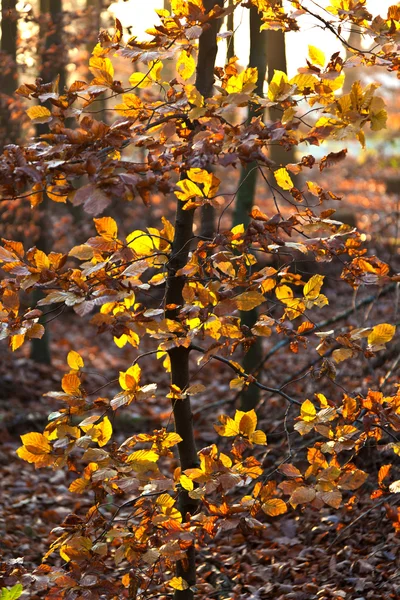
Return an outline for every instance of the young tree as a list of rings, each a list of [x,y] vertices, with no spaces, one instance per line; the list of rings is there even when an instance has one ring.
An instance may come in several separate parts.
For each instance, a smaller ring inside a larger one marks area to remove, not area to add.
[[[321,119],[294,140],[300,144],[321,143],[333,134],[351,133],[363,142],[363,129],[368,123],[375,131],[385,126],[386,112],[374,86],[353,85],[351,94],[343,100],[334,93],[342,86],[344,61],[333,55],[326,66],[322,51],[315,52],[313,67],[289,79],[284,73],[271,81],[266,99],[254,93],[258,80],[257,68],[241,70],[233,63],[212,73],[199,57],[194,85],[197,43],[223,15],[222,7],[172,0],[172,14],[161,11],[148,40],[124,40],[118,20],[113,34],[104,33],[89,66],[95,78],[88,84],[76,80],[62,95],[40,83],[19,86],[19,94],[50,101],[51,107],[32,105],[27,112],[33,122],[47,122],[50,132],[37,141],[6,150],[0,158],[1,191],[5,198],[28,194],[32,204],[39,205],[45,192],[52,201],[72,200],[94,217],[95,236],[59,254],[2,239],[0,258],[6,276],[1,287],[1,334],[14,350],[45,331],[39,320],[48,305],[65,305],[84,318],[93,312],[91,323],[112,336],[118,347],[132,346],[132,362],[119,375],[117,393],[89,389],[82,355],[72,349],[67,355],[68,372],[62,377],[61,390],[47,394],[60,403],[43,432],[25,433],[17,455],[38,467],[67,468],[77,476],[68,489],[78,495],[92,490],[95,500],[86,514],[70,515],[56,531],[57,537],[45,558],[57,550],[65,564],[41,569],[40,593],[49,599],[75,593],[106,598],[166,596],[172,589],[178,599],[215,595],[201,577],[195,580],[195,552],[228,528],[259,534],[269,519],[304,506],[338,508],[361,487],[369,475],[356,464],[358,453],[369,440],[398,454],[399,398],[372,389],[368,393],[338,394],[333,401],[321,392],[321,377],[335,378],[335,365],[356,356],[371,357],[393,339],[396,326],[376,320],[367,327],[334,329],[345,317],[340,313],[320,323],[318,313],[327,303],[322,273],[305,280],[291,267],[290,252],[314,252],[320,264],[338,257],[343,265],[342,277],[353,289],[363,285],[384,285],[382,293],[390,294],[398,279],[382,261],[365,253],[360,236],[329,218],[331,211],[319,214],[309,206],[299,211],[300,194],[284,167],[274,170],[275,183],[294,198],[291,215],[267,215],[254,206],[248,227],[220,228],[210,241],[192,235],[194,212],[217,199],[226,208],[231,199],[225,191],[225,177],[235,177],[237,165],[256,161],[260,171],[269,171],[268,148],[275,135],[275,127],[229,121],[226,114],[234,107],[277,105],[301,119],[300,106],[322,105]],[[212,392],[190,378],[190,354],[202,369],[215,360],[232,372],[231,390],[238,390],[252,383],[298,410],[292,433],[310,437],[294,457],[285,413],[282,424],[289,442],[271,476],[263,471],[267,436],[258,428],[255,410],[220,416],[214,431],[223,439],[197,451],[190,397],[203,391],[207,409]],[[255,381],[236,360],[236,349],[246,343],[238,311],[263,308],[252,333],[267,339],[273,333],[294,352],[317,352],[322,361],[313,401],[288,394],[285,381],[278,388]],[[138,199],[148,206],[154,194],[175,194],[177,206],[173,223],[164,217],[158,227],[133,228],[127,235],[115,219],[102,215],[114,198]],[[149,433],[133,433],[124,443],[112,439],[114,414],[135,402],[138,409],[155,396],[171,398],[175,429],[162,427]],[[386,42],[397,28],[398,12],[390,10],[386,20],[363,14],[364,26],[375,35],[378,54],[386,68],[397,69],[398,58]],[[262,9],[263,26],[297,28],[296,12],[272,11],[270,4],[255,0],[250,4]],[[116,97],[115,111],[120,117],[108,126],[85,111],[101,93]],[[316,159],[307,153],[296,166],[299,171],[318,163],[322,171],[345,159],[345,150]],[[114,53],[139,64],[126,85],[114,77]],[[150,355],[170,374],[170,386],[159,390],[151,372],[141,368]],[[360,20],[358,4],[324,22],[341,40],[341,20]],[[384,484],[388,469],[378,475],[375,498],[398,492],[399,482]],[[40,289],[45,297],[27,310],[20,308],[19,293]],[[176,60],[176,76],[169,83],[162,80],[164,59]],[[147,162],[136,163],[123,153],[145,145]],[[263,257],[277,253],[287,258],[279,270],[265,264]],[[309,181],[309,188],[321,202],[335,194]],[[161,91],[141,98],[134,92],[138,87]],[[80,126],[72,130],[65,121],[73,113]],[[292,126],[284,132],[290,142],[296,131]],[[83,175],[88,183],[77,189]]]

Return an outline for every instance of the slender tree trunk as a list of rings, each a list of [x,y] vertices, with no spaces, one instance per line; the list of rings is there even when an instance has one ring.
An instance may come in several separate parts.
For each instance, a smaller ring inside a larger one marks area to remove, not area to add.
[[[177,204],[175,223],[175,230],[167,284],[166,305],[183,305],[182,291],[186,279],[182,276],[176,277],[176,272],[186,264],[193,232],[194,210],[183,210],[184,204],[178,199]],[[194,437],[193,418],[191,408],[190,396],[185,396],[183,400],[173,401],[173,408],[176,432],[181,436],[182,440],[178,445],[179,458],[182,471],[198,466],[198,459]],[[183,392],[189,385],[190,380],[189,365],[189,349],[184,347],[174,347],[169,353],[171,364],[171,383],[177,385]],[[193,544],[188,550],[186,560],[178,562],[176,574],[184,579],[192,587],[196,582],[196,572],[195,549]],[[196,509],[198,503],[190,498],[187,491],[180,490],[178,506],[184,520],[187,514],[193,514]],[[190,600],[194,597],[191,589],[180,591],[176,589],[174,597],[180,600]],[[177,319],[177,309],[167,311],[166,316],[170,319]]]
[[[62,38],[63,34],[62,0],[40,0],[40,14],[42,18],[47,14],[51,15],[50,34],[48,30],[48,23],[43,21],[40,29],[40,40],[45,40],[42,54],[40,58],[41,62],[39,77],[46,83],[55,82],[59,76],[58,89],[61,93],[66,85],[65,62],[65,51]],[[46,195],[40,208],[41,212],[39,225],[40,229],[40,234],[36,244],[37,248],[48,254],[52,247],[51,230],[51,224],[49,216],[49,200]],[[48,325],[42,339],[31,339],[31,357],[36,363],[51,364],[50,337]],[[38,136],[48,131],[48,126],[38,124],[35,129]],[[41,299],[41,290],[36,290],[33,294],[32,299],[35,304]]]
[[[205,99],[211,96],[214,82],[214,68],[217,51],[217,35],[220,25],[220,19],[213,19],[208,28],[204,30],[199,39],[199,45],[198,60],[195,85]],[[201,235],[207,238],[213,238],[215,234],[215,210],[211,205],[207,204],[201,208]],[[204,0],[203,4],[208,13],[215,5],[223,6],[223,0]]]
[[[252,7],[250,11],[250,44],[249,67],[257,67],[258,73],[256,92],[259,96],[263,96],[263,89],[267,65],[267,58],[266,31],[260,31],[262,20],[256,8]],[[240,185],[235,204],[233,220],[233,226],[243,223],[246,228],[250,221],[250,213],[254,202],[258,173],[257,164],[254,162],[242,167],[240,177]],[[247,373],[251,373],[255,365],[259,363],[262,357],[262,350],[260,338],[256,337],[244,356],[243,367]],[[245,411],[253,409],[259,401],[259,388],[251,385],[241,393],[241,408]],[[250,329],[256,322],[258,313],[256,309],[241,313],[241,323]],[[249,122],[256,115],[255,107],[249,106],[248,118]]]
[[[235,56],[234,30],[234,11],[232,11],[227,17],[227,29],[228,31],[232,31],[232,37],[228,39],[227,48],[227,62],[229,62],[229,60]],[[229,8],[233,7],[233,0],[229,0]]]
[[[91,33],[90,37],[86,46],[89,57],[90,57],[94,48],[98,41],[98,37],[102,24],[101,14],[103,9],[103,0],[86,0],[87,16],[88,29]],[[106,113],[107,104],[104,96],[99,96],[94,104],[96,112],[102,111],[95,115],[97,119],[107,123],[107,111]],[[140,90],[136,90],[137,93]]]
[[[184,203],[178,200],[177,205],[175,223],[175,233],[172,248],[172,254],[169,264],[166,298],[166,305],[182,305],[184,302],[182,293],[185,282],[185,276],[176,277],[176,272],[186,264],[190,248],[190,241],[193,235],[193,226],[194,210],[184,210]],[[191,408],[190,397],[186,395],[182,400],[174,401],[173,408],[176,432],[181,436],[182,440],[178,445],[179,458],[182,471],[198,466],[198,459],[194,436],[193,419]],[[204,31],[200,38],[198,60],[195,86],[204,97],[211,96],[214,80],[214,68],[217,51],[217,44],[216,40],[218,25],[214,20],[210,27]],[[190,349],[183,347],[174,347],[169,352],[171,364],[171,382],[184,391],[188,386],[190,381],[189,362]],[[193,544],[186,553],[186,560],[177,563],[177,575],[183,578],[190,586],[194,586],[196,579],[196,565],[195,548]],[[198,505],[197,501],[190,498],[187,491],[181,490],[179,494],[179,508],[184,520],[187,514],[193,514]],[[195,594],[190,588],[185,590],[176,590],[174,594],[175,600],[192,600]],[[177,319],[177,309],[171,309],[166,312],[167,319]],[[214,0],[204,0],[205,10],[211,10],[215,4]]]
[[[9,98],[4,97],[1,102],[0,128],[4,135],[4,143],[15,143],[18,137],[19,129],[18,124],[12,119],[11,110],[12,98],[16,88],[18,87],[17,78],[17,65],[16,61],[17,51],[17,35],[18,25],[16,9],[16,0],[2,0],[1,23],[1,51],[7,55],[7,62],[2,68],[2,72],[0,78],[1,87],[0,92]]]
[[[266,30],[267,66],[267,71],[268,83],[272,80],[275,69],[287,73],[286,47],[285,44],[285,35],[283,31]],[[285,165],[289,163],[295,162],[295,154],[293,149],[288,151],[282,146],[278,144],[271,145],[270,158],[278,165]],[[282,109],[274,107],[269,108],[269,117],[272,122],[280,121],[282,117]],[[276,0],[275,6],[281,5],[281,0]],[[295,178],[292,180],[295,182]]]

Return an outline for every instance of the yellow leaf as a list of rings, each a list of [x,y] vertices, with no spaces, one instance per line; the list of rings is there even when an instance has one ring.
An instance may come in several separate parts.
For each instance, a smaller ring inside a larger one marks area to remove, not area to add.
[[[150,77],[143,73],[139,72],[134,72],[129,78],[129,82],[133,88],[145,88],[153,84],[154,83],[152,79]]]
[[[184,489],[188,491],[192,491],[194,488],[194,486],[193,482],[187,475],[183,474],[180,477],[179,481],[181,485]]]
[[[299,91],[309,90],[314,91],[315,85],[319,83],[318,79],[314,75],[308,74],[297,74],[290,80],[290,84],[296,85]]]
[[[275,292],[276,296],[282,303],[286,304],[290,304],[293,298],[293,292],[291,288],[289,286],[285,285],[280,285],[275,288]]]
[[[14,351],[18,349],[24,342],[25,338],[25,333],[20,333],[22,334],[18,334],[11,336],[10,341],[10,346],[12,351]]]
[[[310,60],[313,64],[316,64],[323,67],[325,64],[325,56],[323,52],[314,46],[310,45],[308,47],[308,52]]]
[[[301,408],[301,418],[306,422],[310,422],[314,420],[316,416],[316,410],[314,406],[311,401],[307,399],[302,403]]]
[[[249,311],[258,306],[262,304],[265,300],[264,296],[260,293],[256,291],[249,291],[241,294],[237,296],[234,300],[238,309],[242,311]]]
[[[75,351],[70,351],[68,354],[67,358],[67,362],[70,368],[70,369],[79,371],[79,369],[84,367],[84,362],[80,354]]]
[[[84,492],[88,486],[91,480],[82,478],[78,478],[72,482],[68,488],[70,492],[80,494]]]
[[[380,346],[390,341],[393,337],[396,331],[396,327],[390,324],[385,323],[374,326],[372,332],[368,336],[368,344],[371,346]]]
[[[146,233],[140,230],[136,230],[129,234],[126,239],[129,248],[133,249],[135,253],[139,256],[148,256],[154,254],[155,250],[159,247],[159,239],[155,237],[154,238]]]
[[[267,439],[266,435],[263,431],[259,430],[255,430],[249,437],[250,441],[255,444],[258,445],[266,445],[267,443]]]
[[[51,446],[49,442],[47,437],[40,433],[36,432],[32,432],[21,436],[21,440],[23,444],[28,450],[30,452],[34,454],[43,454],[51,452]]]
[[[257,416],[253,408],[253,410],[246,412],[236,411],[235,417],[235,421],[239,423],[239,431],[242,435],[249,436],[254,432],[257,424]]]
[[[282,101],[286,99],[292,92],[295,88],[295,86],[291,85],[288,80],[287,74],[282,71],[274,70],[274,74],[272,79],[268,87],[268,96],[269,100],[276,101]]]
[[[204,104],[204,99],[200,92],[197,89],[193,84],[188,84],[184,86],[184,87],[186,94],[189,103],[199,108],[203,106]]]
[[[112,241],[117,238],[118,228],[116,223],[114,219],[110,217],[101,217],[103,218],[94,219],[95,226],[98,233],[103,238],[108,241]]]
[[[143,463],[152,462],[154,463],[158,461],[159,455],[155,451],[151,450],[138,450],[129,455],[127,462]]]
[[[89,63],[89,69],[96,79],[98,84],[102,84],[109,87],[113,84],[114,70],[111,60],[107,58],[103,58],[95,56],[91,56]]]
[[[189,584],[181,577],[173,577],[170,581],[169,579],[168,585],[174,589],[182,591],[187,589],[189,588]]]
[[[354,353],[353,349],[347,348],[340,348],[333,351],[332,356],[335,362],[338,364],[343,361],[352,357]]]
[[[254,90],[257,84],[258,76],[258,69],[254,67],[249,67],[239,74],[231,76],[228,80],[226,84],[225,89],[228,94],[237,93],[249,93]]]
[[[43,106],[33,106],[25,110],[30,119],[38,123],[47,123],[51,118],[51,114],[50,110]]]
[[[196,197],[203,197],[202,191],[195,183],[188,179],[183,179],[185,180],[178,181],[176,185],[180,188],[181,192],[175,191],[175,195],[182,201],[186,201]]]
[[[143,106],[142,102],[135,94],[131,93],[127,93],[122,96],[123,103],[116,105],[114,108],[115,111],[123,116],[135,118],[138,116],[139,111]]]
[[[196,64],[194,59],[191,54],[184,50],[180,54],[176,66],[177,70],[179,74],[184,80],[188,80],[193,74],[196,68]]]
[[[120,372],[119,378],[119,382],[122,389],[127,391],[131,390],[135,391],[137,388],[140,380],[141,374],[141,369],[139,365],[135,364],[129,368],[126,372]]]
[[[113,431],[111,423],[108,417],[106,415],[103,420],[99,425],[94,425],[97,433],[97,444],[101,447],[107,444],[111,437]]]
[[[72,372],[63,376],[61,384],[63,391],[67,394],[71,395],[80,396],[80,385],[81,383],[79,378],[76,373]]]
[[[275,498],[269,498],[263,503],[261,508],[267,515],[272,516],[277,516],[283,514],[287,512],[287,506],[285,502],[281,499]]]
[[[209,172],[206,170],[198,168],[193,168],[188,170],[187,174],[189,179],[193,182],[202,184],[204,185],[203,194],[201,194],[208,198],[214,196],[217,192],[219,187],[220,181],[214,174]]]
[[[325,277],[317,274],[311,277],[304,287],[303,290],[304,297],[308,300],[315,300],[319,296],[322,285]]]
[[[294,185],[286,168],[281,168],[275,171],[274,172],[274,176],[276,180],[276,181],[281,188],[285,190],[289,190],[293,188],[295,186]]]
[[[230,437],[235,436],[239,434],[239,422],[226,415],[222,415],[218,418],[223,425],[214,425],[216,432],[221,436],[226,437]]]

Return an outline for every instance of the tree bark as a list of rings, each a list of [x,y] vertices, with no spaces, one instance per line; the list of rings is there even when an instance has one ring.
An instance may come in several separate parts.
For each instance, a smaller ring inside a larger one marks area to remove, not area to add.
[[[256,92],[259,96],[263,96],[263,89],[267,66],[267,58],[266,31],[260,31],[262,21],[256,7],[251,7],[250,12],[250,50],[248,66],[258,68],[258,75]],[[246,228],[250,222],[250,213],[254,202],[258,173],[257,164],[254,162],[242,167],[240,177],[239,189],[236,199],[233,218],[233,226],[243,223]],[[244,356],[243,367],[247,373],[251,373],[254,368],[260,361],[262,357],[261,339],[256,337]],[[248,411],[256,407],[259,400],[260,389],[251,383],[241,394],[241,410]],[[241,312],[241,323],[251,329],[256,322],[258,313],[256,309],[249,311]],[[249,123],[255,115],[255,107],[249,106],[248,117]]]
[[[55,82],[59,75],[58,88],[61,94],[66,84],[65,61],[65,49],[63,43],[63,33],[62,0],[40,0],[40,15],[43,19],[45,14],[50,14],[50,34],[48,28],[49,23],[43,20],[40,29],[40,40],[45,39],[41,60],[39,77],[46,83]],[[48,254],[52,247],[51,233],[52,229],[48,210],[49,200],[45,194],[44,200],[40,208],[41,213],[39,225],[40,229],[40,234],[36,244],[37,248]],[[51,364],[50,335],[47,325],[42,339],[32,339],[30,356],[36,363]],[[48,131],[48,124],[37,124],[35,133],[39,136]],[[42,297],[40,290],[35,290],[32,297],[32,301],[36,304]]]
[[[229,62],[229,60],[235,56],[234,30],[234,11],[233,11],[227,15],[227,29],[228,31],[232,31],[232,37],[228,39],[227,46],[227,62]],[[233,5],[233,0],[229,0],[229,7],[231,8]]]
[[[17,76],[17,65],[16,61],[17,53],[17,37],[18,23],[16,9],[16,0],[2,0],[1,21],[1,51],[7,55],[7,62],[2,68],[2,72],[0,76],[1,89],[0,90],[4,95],[1,100],[0,128],[2,135],[1,142],[5,144],[10,143],[16,143],[19,132],[19,127],[16,119],[12,120],[12,98],[18,85]]]
[[[169,263],[166,296],[166,305],[181,306],[184,302],[182,293],[185,282],[185,276],[176,276],[176,272],[187,263],[193,231],[194,210],[184,210],[184,203],[178,200],[177,204],[175,222],[175,232],[172,247],[172,254]],[[182,471],[198,466],[198,460],[195,442],[190,397],[186,396],[181,400],[174,400],[173,405],[176,432],[181,436],[182,440],[178,445],[179,460]],[[214,79],[214,68],[217,51],[217,41],[218,23],[213,20],[208,28],[204,30],[200,38],[198,59],[195,84],[197,89],[205,98],[211,96]],[[189,361],[190,349],[181,346],[170,349],[169,354],[171,365],[171,382],[176,385],[183,391],[187,388],[190,382]],[[186,560],[177,562],[176,574],[184,579],[191,586],[185,590],[175,590],[174,596],[175,600],[190,600],[194,599],[194,592],[189,588],[195,585],[196,579],[196,564],[195,549],[194,544],[186,551]],[[184,520],[188,514],[194,514],[199,502],[190,498],[186,490],[181,490],[179,494],[179,509]],[[172,308],[166,310],[166,317],[175,321],[178,317],[178,309]],[[208,12],[217,3],[213,0],[205,0],[204,5]]]
[[[195,85],[204,98],[209,98],[212,94],[214,79],[214,68],[217,52],[217,36],[220,26],[220,19],[213,19],[208,26],[204,30],[199,39],[199,46]],[[215,234],[215,210],[211,205],[207,204],[201,208],[201,225],[200,232],[203,237],[208,238],[213,238]],[[216,5],[223,6],[223,0],[204,0],[203,3],[207,13]]]
[[[266,30],[267,69],[268,83],[272,80],[275,69],[287,73],[287,66],[285,40],[285,35],[283,31]],[[295,162],[295,154],[294,149],[287,150],[282,146],[278,144],[271,145],[270,156],[271,160],[275,162],[278,166]],[[269,119],[274,122],[282,120],[282,109],[274,107],[269,108]],[[281,0],[276,0],[275,6],[281,6]],[[294,183],[296,178],[294,177]]]

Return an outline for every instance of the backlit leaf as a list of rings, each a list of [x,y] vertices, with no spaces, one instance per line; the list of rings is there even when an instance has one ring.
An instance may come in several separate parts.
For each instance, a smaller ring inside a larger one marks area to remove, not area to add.
[[[322,67],[325,65],[325,56],[323,52],[314,46],[310,45],[308,47],[308,52],[310,59],[311,62]]]
[[[168,585],[174,589],[182,591],[183,590],[189,589],[189,585],[186,580],[185,580],[181,577],[173,577],[172,579],[168,581]]]
[[[270,498],[265,501],[262,505],[262,510],[269,516],[277,516],[283,514],[287,512],[287,506],[285,502],[281,499],[277,498]]]
[[[80,354],[75,351],[71,351],[68,353],[67,360],[68,364],[70,368],[70,369],[79,371],[78,370],[84,367],[84,362]]]
[[[294,185],[286,168],[281,168],[274,171],[274,176],[278,185],[284,190],[288,190],[293,189]]]
[[[249,291],[241,294],[237,296],[234,300],[238,309],[242,311],[249,311],[263,303],[265,300],[264,296],[260,293],[256,291]]]
[[[46,123],[51,120],[51,113],[49,109],[43,106],[33,106],[28,108],[26,112],[30,119],[36,123]]]
[[[180,53],[176,66],[177,70],[179,74],[184,80],[188,80],[193,74],[196,68],[196,63],[192,55],[185,50]]]

